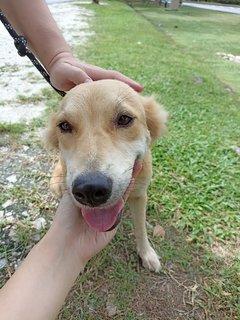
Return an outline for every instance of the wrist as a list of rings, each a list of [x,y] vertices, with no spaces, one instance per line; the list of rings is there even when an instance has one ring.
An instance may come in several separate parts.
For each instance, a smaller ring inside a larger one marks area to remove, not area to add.
[[[59,51],[59,52],[54,55],[47,65],[46,68],[51,75],[51,72],[55,65],[62,60],[63,62],[66,59],[73,58],[73,55],[71,51],[66,49],[66,50]]]
[[[78,273],[83,272],[86,265],[88,261],[83,260],[79,252],[79,248],[77,238],[74,234],[76,233],[71,231],[73,230],[63,229],[60,225],[59,227],[55,222],[50,229],[38,245],[39,245],[40,249],[46,250],[45,249],[49,250],[50,254],[51,255],[55,256],[56,261],[62,264],[68,265],[68,267],[73,268],[77,274]]]

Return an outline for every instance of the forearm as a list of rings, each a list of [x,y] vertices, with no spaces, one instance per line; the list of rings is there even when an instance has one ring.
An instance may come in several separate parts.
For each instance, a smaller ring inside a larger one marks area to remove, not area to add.
[[[0,7],[10,21],[19,33],[27,38],[28,44],[38,57],[48,71],[53,63],[55,59],[57,59],[59,55],[64,55],[71,54],[71,51],[56,23],[51,14],[45,1],[41,0],[0,0]]]
[[[32,320],[55,319],[66,297],[79,273],[83,270],[84,266],[79,259],[79,255],[71,244],[70,237],[66,239],[61,233],[56,240],[56,232],[52,233],[50,231],[30,253],[16,272],[0,292],[0,300],[1,320],[12,320],[19,319]]]

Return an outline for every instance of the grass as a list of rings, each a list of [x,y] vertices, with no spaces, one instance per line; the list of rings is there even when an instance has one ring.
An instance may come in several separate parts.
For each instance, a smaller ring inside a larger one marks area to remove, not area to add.
[[[240,209],[240,175],[239,155],[230,147],[239,146],[240,116],[239,109],[240,75],[240,65],[222,59],[216,52],[238,54],[239,16],[189,8],[182,8],[178,11],[170,12],[154,6],[148,7],[138,6],[133,9],[121,2],[109,1],[108,5],[100,6],[84,5],[95,12],[95,18],[90,20],[91,29],[96,33],[84,47],[75,47],[75,52],[81,59],[106,68],[119,70],[145,85],[144,95],[155,94],[171,114],[168,135],[156,144],[153,151],[154,177],[149,191],[148,216],[150,240],[161,255],[163,270],[160,275],[153,275],[141,268],[136,256],[133,232],[131,220],[127,217],[123,221],[115,240],[89,264],[85,273],[76,283],[58,319],[109,319],[106,305],[113,304],[117,309],[114,319],[238,319],[240,315],[239,305],[240,259],[239,253]],[[41,202],[41,193],[46,184],[43,180],[40,191],[32,190],[31,197],[34,201],[34,209],[39,206],[43,214],[48,212],[47,201]],[[50,109],[55,109],[59,102],[57,95],[49,90],[44,93]],[[166,231],[165,239],[151,237],[151,229],[157,224],[162,225]],[[17,234],[20,244],[29,243],[30,232],[23,228],[19,228]],[[11,190],[22,206],[28,205],[22,200],[27,198],[23,188]],[[41,120],[36,126],[42,126]]]
[[[170,13],[157,8],[139,8],[140,13],[152,21],[147,21],[127,7],[113,2],[110,7],[98,7],[96,18],[101,27],[97,29],[93,44],[87,49],[88,61],[109,68],[117,69],[146,85],[145,94],[155,93],[171,113],[172,119],[169,124],[169,135],[156,145],[154,151],[154,167],[155,175],[150,192],[150,199],[149,208],[152,218],[159,218],[156,209],[161,206],[161,217],[166,218],[170,215],[182,227],[188,228],[191,235],[199,241],[210,242],[216,237],[224,240],[236,237],[239,218],[236,214],[239,210],[239,191],[240,183],[238,176],[240,171],[239,158],[231,146],[239,144],[239,94],[225,90],[225,86],[231,86],[228,82],[215,72],[216,68],[212,61],[217,60],[220,65],[220,58],[213,54],[214,43],[210,48],[202,36],[198,42],[200,30],[207,24],[210,33],[205,35],[206,39],[218,38],[212,30],[216,21],[225,26],[226,34],[221,31],[221,44],[229,37],[228,32],[234,23],[239,25],[238,19],[234,16],[205,11],[205,15],[200,11],[187,8],[180,12]],[[171,20],[179,20],[180,26],[182,16],[185,23],[184,35],[172,28]],[[189,47],[193,36],[189,36],[186,30],[191,34],[197,31],[193,19],[197,20],[198,32],[195,41],[196,45]],[[237,46],[237,32],[228,46],[230,51]],[[158,30],[157,22],[165,22],[165,29]],[[222,68],[227,68],[229,63],[221,59]],[[240,88],[240,78],[236,77],[236,88]],[[240,72],[240,66],[234,63],[234,68]],[[205,42],[206,46],[200,51],[201,44]],[[201,83],[196,82],[196,77],[201,78]],[[109,9],[113,18],[109,17]]]
[[[174,261],[187,270],[191,269],[192,250],[198,250],[199,269],[210,276],[204,290],[212,303],[211,308],[220,299],[219,310],[225,310],[225,319],[238,315],[239,271],[239,257],[233,257],[226,261],[218,257],[210,250],[215,243],[220,243],[227,251],[239,241],[240,201],[239,158],[230,146],[239,145],[239,130],[240,116],[239,111],[240,73],[240,65],[224,60],[215,53],[219,52],[238,54],[238,40],[239,21],[238,16],[188,8],[183,8],[177,12],[169,12],[157,7],[136,7],[134,11],[122,3],[110,2],[109,6],[97,7],[93,28],[96,34],[83,56],[89,62],[105,67],[119,70],[145,85],[144,94],[155,94],[171,113],[172,117],[169,126],[169,134],[154,147],[154,177],[149,193],[148,214],[150,223],[172,224],[184,231],[183,237],[188,240],[184,250],[190,250],[189,257],[179,252],[179,239],[177,244],[163,242],[160,247],[163,261]],[[210,258],[204,260],[205,255]],[[78,53],[81,57],[81,48]],[[189,243],[194,246],[189,248]]]
[[[154,9],[139,8],[138,12],[140,12],[153,23],[155,27],[166,33],[181,49],[182,54],[185,52],[188,58],[189,53],[194,58],[198,59],[198,61],[204,60],[204,63],[211,66],[209,72],[212,76],[216,76],[222,83],[238,92],[240,91],[239,75],[240,67],[238,63],[233,63],[227,60],[223,63],[222,58],[217,55],[218,52],[230,53],[234,55],[239,55],[239,50],[237,44],[238,35],[237,31],[239,27],[239,19],[238,15],[229,14],[217,12],[212,12],[203,9],[183,8],[176,13],[169,11],[164,12],[160,9],[152,10]],[[159,21],[159,12],[162,11],[161,18]]]
[[[25,130],[25,125],[23,124],[0,124],[0,133],[3,134],[12,133],[10,134],[17,135],[23,133]]]
[[[239,26],[239,18],[233,15],[216,13],[207,11],[182,8],[180,12],[168,12],[158,9],[141,8],[137,11],[149,20],[156,30],[160,30],[159,42],[164,41],[160,38],[165,37],[165,43],[169,43],[167,48],[161,45],[159,63],[154,62],[155,68],[166,79],[162,79],[163,84],[159,83],[160,89],[155,89],[159,94],[160,98],[168,107],[173,115],[173,120],[170,124],[170,136],[158,145],[163,148],[164,155],[159,152],[155,152],[154,159],[156,164],[161,163],[162,173],[155,178],[152,190],[153,198],[157,189],[164,190],[161,194],[161,203],[166,205],[171,212],[177,211],[176,222],[191,231],[192,240],[212,243],[215,239],[221,240],[236,239],[238,232],[239,218],[239,178],[239,158],[230,146],[239,144],[239,103],[240,77],[236,76],[240,69],[240,65],[224,61],[215,55],[217,51],[237,53],[237,35],[236,31]],[[227,86],[231,88],[234,81],[234,88],[231,93],[225,90]],[[164,90],[164,83],[168,84],[170,90]],[[196,77],[201,79],[200,83],[196,81]]]

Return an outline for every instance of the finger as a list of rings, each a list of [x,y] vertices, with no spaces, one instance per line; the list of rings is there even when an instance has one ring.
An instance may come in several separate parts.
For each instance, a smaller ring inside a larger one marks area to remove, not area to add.
[[[68,192],[67,191],[65,192],[64,193],[61,200],[60,199],[59,207],[66,208],[66,207],[70,207],[70,209],[74,209],[76,207],[73,202]]]
[[[68,212],[79,213],[79,209],[74,203],[71,197],[68,192],[65,192],[63,195],[62,199],[61,199],[57,210],[57,214]]]
[[[110,231],[104,232],[105,233],[101,232],[98,232],[97,236],[101,238],[103,238],[104,242],[105,242],[105,246],[113,239],[116,234],[117,230],[118,230],[118,226],[115,227],[115,228]]]
[[[134,165],[132,176],[134,178],[136,178],[141,171],[143,166],[142,163],[142,161],[141,160],[137,160]]]
[[[144,90],[144,86],[141,85],[135,81],[126,76],[124,76],[124,75],[120,73],[121,74],[117,74],[115,78],[114,77],[112,78],[123,82],[127,84],[135,90],[135,91],[140,92]]]
[[[135,90],[135,91],[140,92],[144,89],[144,87],[135,81],[128,77],[124,75],[119,72],[110,70],[106,70],[99,67],[91,66],[93,65],[87,65],[87,63],[84,67],[84,68],[87,73],[93,80],[112,79],[118,80],[123,82],[127,84]]]
[[[125,193],[123,198],[124,198],[125,202],[127,200],[134,186],[136,179],[137,175],[138,176],[142,169],[142,162],[141,160],[137,160],[134,165],[133,171],[132,173],[132,177],[129,185]]]
[[[93,81],[89,75],[83,70],[77,67],[72,67],[71,71],[69,71],[69,75],[68,79],[72,82],[72,87],[74,87],[76,85],[87,82],[91,82]]]

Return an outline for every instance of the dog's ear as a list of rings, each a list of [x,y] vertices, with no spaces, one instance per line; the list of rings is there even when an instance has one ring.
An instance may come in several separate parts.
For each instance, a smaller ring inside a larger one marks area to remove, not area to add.
[[[168,112],[159,104],[158,104],[153,96],[149,96],[151,97],[142,97],[146,116],[147,127],[148,127],[151,137],[151,142],[153,142],[162,135],[166,133],[167,131],[166,123],[168,118]]]
[[[59,147],[58,139],[57,134],[56,118],[57,114],[55,112],[51,117],[49,121],[48,126],[45,131],[44,133],[44,137],[43,138],[45,146],[49,149],[58,149]]]

